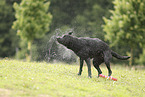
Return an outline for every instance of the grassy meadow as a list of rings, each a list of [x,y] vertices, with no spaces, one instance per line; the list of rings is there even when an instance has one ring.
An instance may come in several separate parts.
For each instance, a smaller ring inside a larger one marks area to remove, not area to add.
[[[126,66],[112,65],[111,67],[113,72],[112,76],[119,79],[117,80],[119,81],[106,80],[108,79],[101,78],[97,78],[97,72],[93,66],[92,67],[92,77],[94,78],[88,78],[87,75],[87,66],[84,66],[82,75],[80,76],[77,75],[79,69],[79,65],[70,65],[63,63],[56,63],[50,64],[52,63],[38,62],[25,62],[13,60],[8,60],[2,59],[4,60],[0,60],[0,97],[145,97],[145,69],[139,69],[137,70],[124,67]],[[107,75],[107,70],[104,64],[101,67],[104,75]]]

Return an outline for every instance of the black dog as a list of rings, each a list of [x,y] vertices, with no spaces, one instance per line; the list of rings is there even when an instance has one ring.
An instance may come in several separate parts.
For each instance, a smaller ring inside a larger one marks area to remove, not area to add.
[[[91,66],[90,59],[93,58],[93,63],[94,67],[98,70],[98,78],[100,73],[101,75],[102,73],[102,72],[100,68],[99,67],[100,64],[104,62],[105,62],[106,65],[109,73],[108,72],[108,76],[111,76],[112,72],[110,68],[110,60],[112,57],[112,56],[117,58],[118,59],[125,60],[131,58],[128,56],[122,56],[111,50],[107,44],[101,40],[97,38],[93,38],[81,37],[80,38],[72,36],[72,32],[71,32],[66,35],[61,36],[63,37],[57,37],[57,41],[61,44],[67,47],[67,48],[73,50],[76,55],[80,57],[80,67],[78,75],[81,75],[82,71],[83,64],[84,60],[86,61],[88,68],[88,77],[92,78],[91,73]]]

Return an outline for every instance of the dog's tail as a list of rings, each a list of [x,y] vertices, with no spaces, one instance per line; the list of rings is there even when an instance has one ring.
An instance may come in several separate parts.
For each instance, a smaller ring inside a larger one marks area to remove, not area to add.
[[[111,51],[112,56],[118,59],[125,60],[129,59],[131,57],[129,56],[122,56],[113,51]]]

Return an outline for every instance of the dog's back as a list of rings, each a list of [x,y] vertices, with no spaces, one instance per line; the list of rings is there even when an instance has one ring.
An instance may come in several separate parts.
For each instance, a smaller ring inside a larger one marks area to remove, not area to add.
[[[103,54],[103,51],[108,50],[109,50],[109,46],[104,42],[101,40],[97,38],[79,37],[81,38],[73,37],[72,37],[73,39],[71,42],[73,46],[69,48],[72,50],[80,57],[83,58],[92,58],[97,57],[99,56],[100,58],[100,54]],[[78,40],[76,41],[72,41],[74,40]]]
[[[77,38],[79,39],[80,42],[81,40],[80,45],[83,44],[85,48],[86,47],[91,49],[92,50],[96,50],[94,51],[99,50],[104,50],[109,49],[109,47],[106,43],[101,40],[97,38],[90,38],[86,37]]]

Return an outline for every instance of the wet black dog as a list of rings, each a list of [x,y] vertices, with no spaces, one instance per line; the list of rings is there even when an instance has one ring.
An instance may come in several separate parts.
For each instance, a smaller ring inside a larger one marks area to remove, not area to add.
[[[80,67],[78,75],[81,75],[82,71],[83,64],[84,60],[86,61],[88,68],[88,77],[92,78],[91,73],[91,64],[90,59],[94,58],[93,59],[93,63],[94,67],[98,70],[98,77],[100,73],[101,75],[102,73],[102,72],[100,68],[99,67],[100,64],[104,62],[105,62],[106,65],[108,70],[108,76],[111,76],[112,72],[110,68],[110,60],[112,57],[112,56],[117,58],[118,59],[125,60],[131,58],[128,56],[122,56],[111,50],[107,44],[101,40],[97,38],[93,38],[81,37],[80,38],[72,36],[72,32],[71,32],[67,34],[62,36],[63,37],[57,37],[57,41],[61,44],[67,47],[67,48],[73,50],[76,55],[80,57]]]

